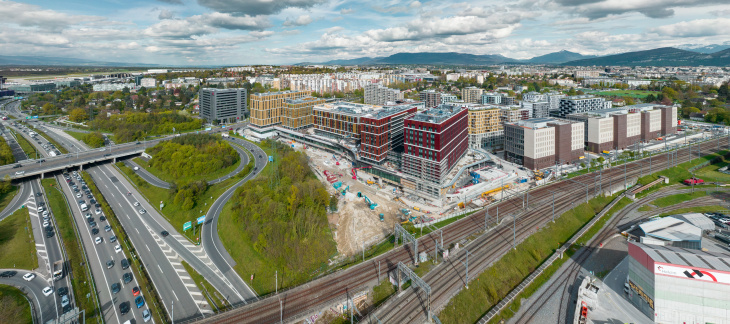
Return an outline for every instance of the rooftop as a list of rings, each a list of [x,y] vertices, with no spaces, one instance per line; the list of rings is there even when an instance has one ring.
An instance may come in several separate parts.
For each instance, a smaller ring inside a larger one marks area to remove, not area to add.
[[[442,104],[436,107],[424,110],[419,112],[409,119],[419,121],[431,123],[435,123],[439,124],[463,110],[463,106],[462,108],[461,105],[450,105]]]
[[[690,267],[695,267],[723,271],[730,271],[730,263],[725,260],[730,260],[730,254],[726,253],[706,252],[701,250],[689,249],[667,246],[643,244],[643,243],[630,242],[629,245],[634,245],[645,252],[651,258],[656,262],[666,263]]]
[[[290,104],[297,104],[309,102],[319,100],[325,100],[323,99],[322,99],[314,97],[302,97],[304,98],[291,99],[287,99],[286,98],[285,103]]]
[[[647,222],[639,225],[640,229],[648,236],[668,241],[700,241],[702,236],[702,230],[698,227],[679,219],[671,217],[664,217]]]
[[[287,94],[294,93],[303,92],[305,91],[286,90],[284,91],[273,92],[257,93],[250,94],[253,96],[263,96],[274,95]]]
[[[700,213],[687,213],[689,214],[674,215],[670,216],[684,221],[693,225],[703,230],[715,230],[715,224],[712,220]]]

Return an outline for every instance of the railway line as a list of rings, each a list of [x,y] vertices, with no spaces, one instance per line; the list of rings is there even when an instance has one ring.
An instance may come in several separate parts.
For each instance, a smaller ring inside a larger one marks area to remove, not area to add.
[[[591,173],[532,190],[526,197],[517,196],[489,207],[490,216],[487,223],[496,224],[496,208],[499,208],[500,224],[475,239],[466,247],[470,252],[470,272],[475,276],[503,255],[513,244],[508,216],[520,217],[514,221],[516,239],[520,241],[551,220],[551,202],[555,193],[556,214],[561,214],[574,206],[595,195],[609,187],[616,187],[624,178],[630,179],[666,168],[674,159],[673,165],[689,161],[689,149],[685,147],[677,150],[676,158],[669,160],[668,154],[659,154],[649,158],[628,163],[625,167],[621,166],[605,170],[599,174]],[[283,318],[291,321],[302,318],[336,301],[344,301],[346,294],[362,290],[366,286],[377,283],[380,263],[382,275],[395,269],[398,262],[410,263],[414,256],[410,246],[395,248],[382,255],[348,269],[339,271],[275,295],[271,294],[254,303],[203,319],[203,323],[277,323]],[[462,276],[464,253],[460,253],[436,267],[423,278],[432,288],[431,306],[433,310],[440,310],[466,283]],[[405,294],[390,301],[374,311],[381,322],[394,323],[426,321],[424,310],[426,299],[413,289],[409,289]],[[484,220],[487,210],[482,210],[442,228],[445,247],[460,241],[467,237],[485,232]],[[725,136],[693,146],[693,159],[699,154],[696,148],[700,144],[704,153],[715,152],[722,146],[727,147],[729,142]],[[419,251],[433,251],[436,233],[419,238]],[[524,198],[528,208],[522,208]]]

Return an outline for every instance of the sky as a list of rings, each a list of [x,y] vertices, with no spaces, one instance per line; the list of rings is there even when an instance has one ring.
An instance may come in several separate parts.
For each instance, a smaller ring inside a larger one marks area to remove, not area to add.
[[[510,58],[523,59],[563,50],[592,55],[602,55],[670,46],[688,45],[730,44],[730,0],[556,0],[418,1],[370,0],[366,1],[326,0],[42,0],[12,1],[0,0],[0,55],[68,57],[98,61],[158,64],[170,66],[280,64],[385,56],[403,52],[455,52],[475,54],[500,54]]]

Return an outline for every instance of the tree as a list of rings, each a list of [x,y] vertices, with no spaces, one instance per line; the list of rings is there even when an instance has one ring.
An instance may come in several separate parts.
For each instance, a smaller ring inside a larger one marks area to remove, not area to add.
[[[43,114],[47,115],[51,115],[56,113],[57,109],[55,105],[51,103],[45,103],[42,108]]]
[[[92,132],[94,133],[88,133],[84,135],[83,134],[82,141],[85,143],[90,146],[94,148],[103,147],[105,142],[104,137],[101,133],[97,132]]]
[[[644,100],[646,103],[650,103],[655,101],[658,99],[652,94],[650,94],[646,96]]]
[[[84,109],[78,108],[74,108],[69,114],[69,119],[74,122],[82,122],[88,119],[88,115],[86,111]]]

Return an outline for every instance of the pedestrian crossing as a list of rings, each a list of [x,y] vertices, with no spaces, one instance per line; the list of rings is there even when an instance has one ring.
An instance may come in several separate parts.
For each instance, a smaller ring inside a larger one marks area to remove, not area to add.
[[[35,243],[38,261],[38,267],[35,271],[42,275],[43,278],[51,278],[51,271],[49,259],[45,241],[46,239],[45,234],[44,236],[45,231],[42,226],[43,222],[37,207],[35,192],[31,189],[30,195],[24,204],[28,210],[31,220],[33,229],[32,230]]]

